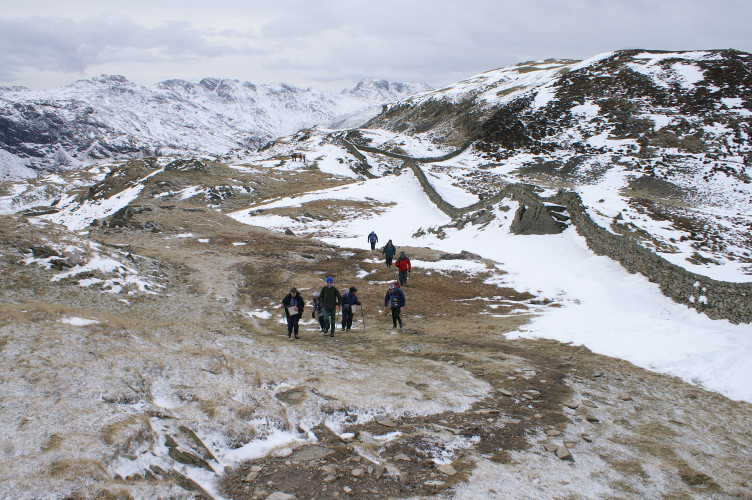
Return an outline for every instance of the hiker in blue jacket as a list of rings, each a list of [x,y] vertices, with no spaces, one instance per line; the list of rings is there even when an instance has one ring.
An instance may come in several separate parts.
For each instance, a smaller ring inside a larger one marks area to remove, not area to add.
[[[289,339],[294,331],[294,338],[298,340],[299,323],[304,307],[304,302],[302,298],[295,287],[290,289],[290,293],[283,299],[282,303],[285,310],[288,328],[288,337]]]
[[[351,330],[354,313],[353,308],[354,305],[362,305],[356,294],[357,288],[353,286],[349,288],[349,290],[342,295],[342,331]]]
[[[393,327],[397,328],[397,324],[399,321],[399,328],[402,329],[403,323],[402,324],[401,313],[405,307],[406,299],[404,293],[396,282],[390,284],[385,297],[385,312],[389,306],[391,309],[393,323]]]
[[[371,231],[367,238],[371,246],[371,250],[375,250],[376,244],[378,242],[378,238],[375,232]]]

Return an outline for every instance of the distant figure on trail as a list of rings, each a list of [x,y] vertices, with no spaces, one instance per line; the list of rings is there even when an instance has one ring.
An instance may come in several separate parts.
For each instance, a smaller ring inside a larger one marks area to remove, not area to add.
[[[391,238],[383,248],[381,253],[384,254],[386,261],[386,267],[391,267],[393,258],[396,253],[396,249],[392,242]]]
[[[389,285],[385,298],[385,312],[391,307],[392,318],[393,322],[393,328],[397,328],[397,324],[399,321],[399,328],[402,329],[403,323],[401,317],[401,312],[403,311],[406,301],[404,293],[396,282]]]
[[[320,298],[322,306],[325,312],[326,320],[330,328],[330,336],[334,338],[334,332],[336,328],[336,311],[339,310],[342,303],[342,297],[338,289],[333,286],[333,278],[327,276],[326,281],[326,285],[320,290]]]
[[[371,250],[375,250],[376,243],[378,242],[378,238],[375,232],[371,231],[372,232],[368,235],[367,239],[371,246]]]
[[[282,303],[285,310],[288,329],[288,337],[289,339],[294,332],[294,338],[298,340],[299,323],[304,307],[304,302],[302,298],[295,287],[290,289],[290,293],[283,299]]]
[[[347,292],[342,295],[342,331],[351,330],[354,313],[353,308],[354,305],[362,305],[356,294],[358,288],[351,286]]]
[[[312,312],[312,318],[318,318],[321,330],[324,334],[329,330],[329,325],[326,320],[325,313],[320,298],[320,292],[316,291],[313,295]]]
[[[411,264],[410,260],[407,256],[403,250],[395,263],[395,267],[399,268],[399,282],[400,286],[406,285],[408,275],[411,271]]]
[[[291,154],[291,159],[292,161],[296,161],[297,157],[297,153],[292,152],[294,153]]]

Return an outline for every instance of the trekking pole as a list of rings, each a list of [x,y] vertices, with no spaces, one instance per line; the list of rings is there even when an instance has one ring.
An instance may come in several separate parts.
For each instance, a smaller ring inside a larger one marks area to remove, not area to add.
[[[364,317],[363,305],[362,307],[361,305],[361,312],[363,324],[363,330],[365,333],[366,329]]]

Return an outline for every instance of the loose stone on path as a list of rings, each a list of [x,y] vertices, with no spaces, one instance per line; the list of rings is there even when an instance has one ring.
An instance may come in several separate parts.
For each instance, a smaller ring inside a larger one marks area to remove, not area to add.
[[[438,467],[437,468],[438,471],[448,476],[453,476],[458,473],[457,472],[455,468],[450,464],[445,464]]]
[[[567,461],[574,461],[574,459],[568,449],[564,446],[559,446],[555,452],[556,456],[562,460]]]
[[[394,428],[398,426],[398,424],[384,415],[376,415],[374,418],[375,421],[381,425],[392,428]]]
[[[296,496],[279,491],[277,491],[266,497],[266,500],[297,500]]]

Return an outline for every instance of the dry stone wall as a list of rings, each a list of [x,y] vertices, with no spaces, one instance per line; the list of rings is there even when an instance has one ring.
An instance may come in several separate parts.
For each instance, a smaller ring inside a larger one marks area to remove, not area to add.
[[[625,237],[609,232],[591,219],[579,195],[573,192],[562,190],[552,197],[540,197],[532,191],[532,187],[521,184],[508,184],[495,196],[466,207],[458,208],[446,202],[430,183],[418,163],[444,161],[461,153],[469,144],[462,149],[440,159],[412,158],[376,148],[350,144],[353,148],[404,159],[404,167],[411,168],[429,199],[443,212],[453,218],[484,208],[488,208],[506,198],[510,198],[530,207],[541,203],[552,203],[566,207],[572,223],[594,253],[608,257],[619,262],[627,271],[644,275],[650,281],[658,284],[665,295],[675,301],[693,308],[713,319],[726,319],[733,323],[752,323],[752,283],[738,283],[719,281],[689,271],[672,263]]]
[[[588,215],[579,195],[566,191],[559,191],[550,201],[566,206],[572,221],[580,235],[585,238],[590,249],[599,255],[604,255],[616,260],[631,273],[641,273],[651,281],[658,284],[664,294],[675,301],[689,306],[714,319],[727,319],[733,323],[752,323],[752,283],[738,283],[719,281],[693,273],[670,262],[627,238],[611,233],[595,223]]]

